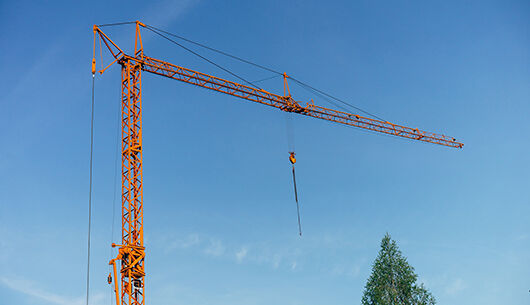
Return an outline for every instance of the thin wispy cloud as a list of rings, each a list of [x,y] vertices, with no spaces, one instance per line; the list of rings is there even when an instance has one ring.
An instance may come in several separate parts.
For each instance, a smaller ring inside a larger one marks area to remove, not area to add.
[[[347,262],[337,263],[335,264],[329,269],[331,274],[338,276],[356,277],[360,274],[361,270],[361,269],[365,264],[366,260],[362,259],[361,260],[357,260],[352,262]]]
[[[177,238],[171,238],[172,240],[168,244],[167,251],[171,251],[177,249],[187,249],[196,246],[198,246],[202,241],[201,237],[197,234],[190,234],[188,235],[183,237]]]
[[[466,286],[464,281],[460,278],[458,278],[449,283],[445,290],[447,294],[453,296],[458,294],[464,290],[465,290]]]
[[[225,252],[225,247],[223,243],[219,240],[215,239],[211,239],[209,244],[203,252],[207,254],[216,257],[222,256]]]
[[[333,276],[354,278],[359,276],[363,267],[366,265],[366,259],[361,259],[351,262],[333,262],[317,265],[303,263],[311,259],[316,250],[314,249],[321,249],[323,244],[329,245],[331,241],[327,238],[311,240],[305,243],[303,247],[298,246],[293,248],[291,245],[278,246],[274,246],[266,242],[252,243],[234,243],[223,240],[213,236],[209,236],[198,233],[189,233],[186,235],[168,235],[159,239],[160,245],[168,253],[178,250],[184,250],[202,254],[208,257],[230,261],[240,264],[244,262],[248,264],[267,266],[275,270],[295,271],[310,270],[321,273],[326,273]],[[332,242],[336,248],[350,248],[349,244],[339,244]]]
[[[18,292],[42,302],[43,301],[49,304],[62,305],[82,305],[86,302],[84,296],[75,297],[62,295],[44,290],[35,283],[25,279],[0,277],[0,283],[4,286],[14,291]],[[100,292],[95,294],[91,295],[91,304],[102,305],[104,300],[104,295]]]
[[[281,255],[277,254],[274,254],[272,260],[272,264],[274,269],[278,269],[279,266],[282,260],[282,259]]]
[[[246,257],[248,252],[248,248],[247,247],[243,247],[238,251],[236,253],[236,258],[237,262],[242,262],[245,257]]]

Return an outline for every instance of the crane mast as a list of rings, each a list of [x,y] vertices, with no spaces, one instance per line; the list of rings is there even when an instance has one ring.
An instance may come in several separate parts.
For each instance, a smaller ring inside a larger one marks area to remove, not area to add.
[[[136,20],[135,49],[133,56],[127,54],[120,48],[101,30],[100,26],[94,25],[94,55],[92,61],[92,74],[96,73],[95,51],[97,38],[104,44],[114,59],[108,66],[98,71],[102,73],[115,63],[121,64],[121,149],[122,171],[121,175],[122,185],[122,240],[120,245],[112,243],[112,247],[118,247],[117,257],[108,262],[113,268],[116,305],[144,305],[145,271],[145,253],[143,228],[142,113],[142,71],[173,79],[279,109],[283,111],[289,112],[391,135],[456,148],[462,148],[464,144],[451,137],[362,116],[315,105],[312,100],[304,105],[292,97],[287,85],[288,76],[284,73],[284,95],[275,94],[259,88],[255,88],[186,68],[144,55],[140,29],[147,26]],[[120,262],[120,284],[118,280],[117,261]],[[113,281],[109,274],[109,284]]]
[[[115,285],[116,304],[120,305],[120,298],[121,304],[136,305],[145,305],[144,294],[145,271],[144,266],[145,253],[143,227],[143,180],[142,157],[142,67],[140,63],[130,58],[120,58],[121,73],[121,150],[122,172],[121,176],[122,184],[122,245],[112,244],[112,247],[119,247],[117,257],[111,260],[109,264],[113,266]],[[143,58],[143,47],[140,30],[141,23],[137,22],[135,38],[135,56]],[[121,287],[119,287],[117,279],[116,260],[121,262],[120,276],[121,280]],[[92,72],[95,73],[95,60],[92,64]],[[94,35],[96,35],[96,26],[94,26]],[[109,275],[109,285],[112,279]]]

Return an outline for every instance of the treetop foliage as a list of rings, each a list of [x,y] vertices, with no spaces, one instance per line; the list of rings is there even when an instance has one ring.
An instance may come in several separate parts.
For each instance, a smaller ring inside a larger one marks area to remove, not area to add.
[[[428,290],[424,287],[423,283],[419,285],[416,284],[417,278],[413,268],[402,254],[395,241],[391,239],[390,235],[387,233],[383,238],[381,242],[381,248],[377,257],[373,264],[372,272],[366,284],[362,300],[362,305],[432,305],[436,304],[436,300]]]

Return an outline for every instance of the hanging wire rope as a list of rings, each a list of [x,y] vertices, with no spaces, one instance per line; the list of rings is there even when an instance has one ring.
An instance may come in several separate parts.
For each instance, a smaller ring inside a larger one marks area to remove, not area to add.
[[[299,235],[302,236],[301,222],[300,211],[300,207],[298,199],[296,180],[295,171],[295,165],[296,161],[295,154],[294,131],[294,127],[292,125],[292,113],[288,112],[285,117],[286,119],[286,127],[287,141],[288,151],[290,155],[289,159],[292,165],[292,172],[294,192],[297,212]]]
[[[93,74],[92,83],[92,89],[91,112],[91,116],[90,139],[90,151],[89,174],[89,185],[88,208],[88,222],[87,245],[87,265],[86,288],[86,305],[90,304],[89,303],[89,299],[90,277],[90,259],[91,225],[91,217],[92,195],[92,184],[93,162],[93,146],[94,124],[94,106],[95,78],[95,74]]]
[[[295,138],[294,134],[293,117],[292,119],[293,114],[291,112],[287,112],[286,114],[285,112],[285,118],[286,134],[288,150],[290,152],[294,152],[295,150]]]
[[[295,168],[293,163],[292,167],[292,171],[294,190],[295,198],[297,210],[298,224],[299,231],[299,235],[302,236],[301,222],[300,213],[300,208],[298,200],[297,189],[296,179],[295,172]]]

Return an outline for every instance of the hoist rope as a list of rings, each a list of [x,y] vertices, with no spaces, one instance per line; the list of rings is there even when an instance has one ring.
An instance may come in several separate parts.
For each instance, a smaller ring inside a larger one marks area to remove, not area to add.
[[[286,126],[287,140],[288,152],[293,156],[295,151],[294,138],[294,129],[292,125],[292,113],[288,112],[285,117],[286,119]],[[292,166],[293,184],[294,188],[294,192],[297,209],[299,235],[302,236],[301,223],[300,215],[300,211],[297,192],[297,188],[295,174],[295,168],[293,163]],[[290,161],[292,162],[290,157]]]
[[[296,150],[295,149],[294,128],[292,123],[293,119],[292,118],[293,114],[289,112],[285,114],[286,130],[287,144],[288,148],[288,152],[293,152]]]
[[[92,183],[93,161],[93,145],[94,123],[94,98],[95,78],[95,74],[93,74],[92,83],[92,90],[91,113],[90,141],[90,144],[89,181],[88,211],[88,225],[87,248],[87,266],[86,289],[86,305],[88,305],[89,301],[90,272],[90,252],[91,230],[91,216],[92,194]]]
[[[293,163],[292,168],[293,181],[295,198],[297,208],[298,224],[299,231],[299,235],[302,236],[301,223],[300,215],[300,211],[297,193],[297,189],[295,173],[295,168]]]

